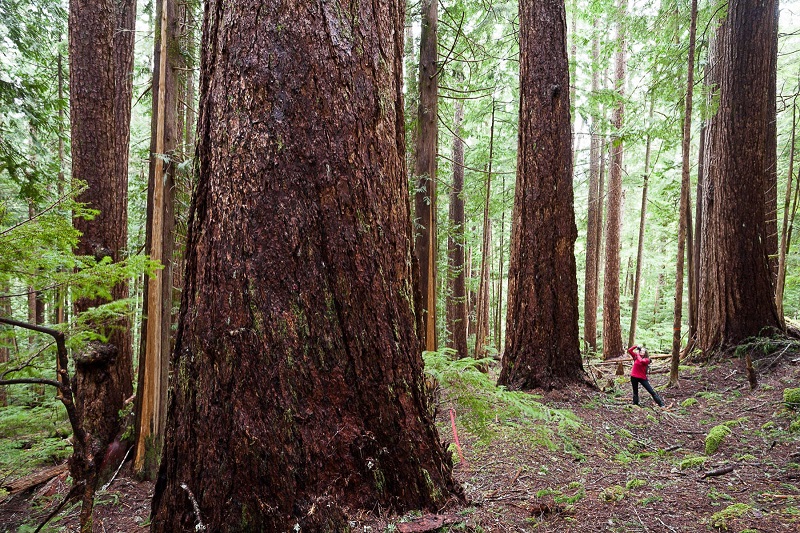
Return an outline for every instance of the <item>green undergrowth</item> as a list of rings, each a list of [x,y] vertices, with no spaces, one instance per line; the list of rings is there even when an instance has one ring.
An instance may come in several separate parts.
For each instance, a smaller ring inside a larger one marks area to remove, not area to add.
[[[44,405],[36,407],[13,405],[0,409],[0,481],[22,477],[43,466],[48,466],[60,463],[71,454],[72,448],[65,438],[72,434],[62,406],[54,400],[46,400]]]
[[[568,432],[580,429],[581,424],[577,416],[569,410],[551,408],[536,400],[536,396],[525,392],[511,391],[496,385],[480,368],[491,363],[491,359],[479,360],[468,358],[454,360],[449,357],[449,350],[445,349],[438,352],[427,352],[423,353],[426,373],[447,391],[448,398],[455,402],[459,423],[478,438],[479,444],[486,445],[499,436],[508,434],[509,430],[533,441],[551,450],[557,447],[554,441],[556,435],[563,444],[565,451],[574,455],[580,455],[568,436]]]

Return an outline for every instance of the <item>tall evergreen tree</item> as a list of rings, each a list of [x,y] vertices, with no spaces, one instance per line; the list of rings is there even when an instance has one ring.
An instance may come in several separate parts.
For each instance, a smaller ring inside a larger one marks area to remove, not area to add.
[[[579,347],[577,282],[574,244],[577,237],[573,206],[569,76],[566,42],[565,8],[563,0],[521,0],[520,5],[520,84],[519,149],[509,272],[509,288],[506,343],[499,383],[516,389],[551,388],[582,379],[582,366]]]

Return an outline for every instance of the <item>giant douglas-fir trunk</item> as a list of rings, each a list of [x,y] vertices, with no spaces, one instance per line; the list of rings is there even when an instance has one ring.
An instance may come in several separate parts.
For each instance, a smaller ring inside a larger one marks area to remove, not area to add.
[[[765,186],[770,158],[767,152],[772,90],[770,86],[774,81],[769,58],[776,20],[773,0],[764,3],[753,0],[734,0],[729,5],[728,14],[718,29],[711,56],[715,60],[710,73],[710,84],[717,87],[719,98],[718,112],[708,124],[703,202],[702,248],[699,284],[698,327],[698,346],[705,352],[739,343],[746,338],[781,326],[774,300],[768,247],[765,241]]]
[[[70,107],[71,120],[72,178],[86,182],[87,188],[77,199],[100,212],[93,220],[75,219],[73,225],[83,233],[75,253],[93,256],[99,260],[108,256],[114,261],[122,260],[127,243],[127,169],[132,81],[132,71],[135,3],[131,0],[116,3],[105,0],[71,0],[69,15]],[[118,413],[132,393],[132,374],[131,349],[127,321],[122,321],[110,332],[108,344],[88,359],[79,354],[76,359],[77,406],[83,417],[88,431],[95,440],[96,452],[100,452],[116,437],[120,427]],[[128,297],[127,284],[121,283],[112,289],[113,300]],[[103,302],[82,300],[75,303],[75,310],[79,312]]]
[[[196,517],[186,491],[195,495],[204,525],[211,531],[289,531],[297,525],[304,531],[342,531],[346,526],[342,508],[436,509],[457,489],[451,477],[451,467],[428,410],[413,303],[410,209],[405,169],[402,95],[403,5],[399,0],[377,3],[364,0],[345,5],[302,1],[262,4],[257,12],[246,1],[207,3],[204,25],[199,131],[199,180],[193,203],[187,250],[186,278],[173,361],[174,391],[170,401],[164,455],[153,501],[153,532],[193,529]]]
[[[571,131],[565,13],[563,0],[521,0],[520,5],[520,105],[518,166],[512,227],[506,342],[499,383],[515,389],[553,388],[583,378],[578,329],[578,299],[574,245],[577,235],[573,207]]]

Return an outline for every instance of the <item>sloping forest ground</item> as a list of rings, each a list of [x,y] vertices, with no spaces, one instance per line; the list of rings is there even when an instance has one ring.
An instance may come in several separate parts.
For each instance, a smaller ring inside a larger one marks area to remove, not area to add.
[[[759,376],[759,386],[751,392],[741,357],[724,358],[701,366],[681,366],[680,388],[666,389],[668,362],[653,363],[650,379],[668,403],[668,409],[658,408],[644,390],[640,407],[632,406],[629,378],[613,376],[614,366],[590,366],[596,388],[581,386],[540,394],[508,392],[493,387],[495,367],[485,376],[471,360],[453,361],[435,354],[427,358],[430,385],[435,389],[438,427],[443,440],[454,442],[452,415],[464,457],[462,463],[455,445],[451,445],[457,477],[469,502],[465,505],[454,501],[435,514],[410,513],[401,517],[386,515],[379,510],[351,514],[353,532],[501,532],[534,531],[686,532],[703,531],[765,532],[800,531],[800,413],[784,406],[784,389],[800,387],[800,352],[788,347],[774,353],[752,353]],[[126,467],[97,498],[95,531],[146,531],[153,484],[133,481]],[[69,490],[64,475],[36,488],[0,501],[0,531],[32,531]],[[44,531],[76,530],[78,507],[73,504],[60,514]],[[21,448],[30,445],[30,436],[16,434],[7,441]],[[42,455],[30,458],[41,466]]]

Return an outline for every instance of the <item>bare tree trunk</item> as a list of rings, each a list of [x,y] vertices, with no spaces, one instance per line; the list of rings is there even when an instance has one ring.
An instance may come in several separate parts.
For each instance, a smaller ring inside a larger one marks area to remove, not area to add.
[[[499,263],[498,284],[495,323],[495,345],[498,351],[502,351],[503,332],[502,327],[503,288],[504,264],[504,243],[505,221],[505,174],[501,174],[501,193],[502,203],[501,220],[499,234],[499,248],[498,246]]]
[[[680,358],[683,294],[685,252],[687,225],[687,217],[689,217],[690,177],[690,149],[693,100],[695,43],[697,12],[697,0],[692,0],[691,9],[689,49],[687,63],[687,89],[684,107],[682,143],[682,166],[679,215],[678,248],[676,264],[676,283],[673,318],[673,328],[671,368],[669,386],[675,386],[678,382],[678,370]]]
[[[70,6],[69,23],[70,97],[72,140],[72,177],[87,183],[88,187],[78,200],[101,212],[92,220],[74,219],[75,227],[83,233],[75,253],[118,261],[123,258],[127,236],[127,161],[132,83],[133,24],[135,17],[135,3],[128,0],[115,4],[106,0],[97,0],[83,3],[73,0]],[[86,354],[76,354],[76,406],[92,439],[88,453],[90,460],[100,461],[107,446],[120,432],[119,412],[132,392],[132,370],[129,331],[126,321],[121,321],[107,331],[109,342],[103,347]],[[91,506],[82,509],[82,530],[91,531]],[[126,298],[127,286],[122,283],[112,289],[112,299]],[[92,473],[86,481],[86,498],[95,491],[97,477]],[[102,302],[85,300],[74,303],[77,313]]]
[[[154,479],[157,473],[166,418],[167,380],[170,343],[172,296],[172,265],[174,214],[174,166],[166,162],[174,158],[179,139],[179,131],[177,127],[178,105],[176,86],[182,64],[178,25],[177,7],[172,0],[161,0],[157,3],[153,77],[154,91],[151,130],[150,170],[148,184],[148,215],[146,229],[146,245],[150,258],[161,262],[164,267],[149,278],[144,288],[144,314],[140,354],[136,420],[136,445],[133,468],[141,478]]]
[[[764,240],[766,245],[773,289],[773,299],[777,285],[779,246],[777,211],[778,198],[777,161],[777,68],[778,50],[779,0],[771,4],[773,10],[774,22],[769,39],[769,54],[766,59],[769,63],[769,86],[767,118],[767,129],[765,141],[765,181],[764,185],[766,205],[765,209]],[[779,323],[783,324],[782,315]]]
[[[467,307],[465,260],[465,202],[463,197],[464,175],[464,144],[461,138],[461,125],[463,118],[463,104],[460,100],[455,105],[453,148],[453,184],[450,195],[450,219],[452,227],[452,232],[448,240],[448,253],[450,269],[447,308],[447,321],[450,334],[450,347],[456,351],[456,357],[464,357],[468,356],[467,339],[467,328],[468,322]]]
[[[421,351],[412,301],[411,244],[413,239],[404,156],[405,139],[402,102],[403,2],[358,1],[347,5],[293,1],[263,4],[257,17],[246,2],[209,1],[204,22],[198,155],[199,177],[190,221],[186,278],[173,362],[174,375],[163,458],[153,500],[153,532],[195,530],[196,516],[187,494],[193,494],[206,531],[344,531],[348,527],[343,509],[437,510],[457,492],[447,454],[439,439],[424,391]],[[266,60],[278,50],[282,61]]]
[[[598,267],[601,232],[600,228],[602,213],[602,188],[599,183],[600,179],[601,136],[598,130],[598,121],[596,116],[591,123],[589,188],[588,199],[585,283],[584,292],[584,340],[591,352],[597,350],[597,309],[598,287]],[[593,22],[592,55],[592,93],[596,94],[600,90],[599,77],[599,51],[598,20],[596,17]]]
[[[707,174],[703,197],[703,252],[701,256],[698,321],[698,347],[708,355],[717,349],[735,345],[748,337],[762,335],[781,326],[775,305],[768,247],[765,238],[766,175],[770,158],[767,154],[770,115],[773,78],[770,58],[775,31],[775,3],[750,0],[735,0],[729,4],[727,16],[719,26],[712,56],[715,62],[711,74],[711,84],[719,90],[719,111],[709,125],[705,167]]]
[[[618,137],[612,140],[612,150],[609,176],[606,242],[606,256],[603,298],[603,359],[618,357],[624,352],[620,322],[620,238],[622,199],[623,142],[621,136],[624,117],[624,89],[626,74],[626,39],[624,31],[624,22],[620,20],[617,24],[617,36],[618,48],[616,57],[615,86],[620,98],[613,111],[612,122]],[[618,12],[621,18],[625,16],[627,9],[627,0],[619,0]]]
[[[485,356],[485,340],[489,335],[489,291],[490,275],[489,271],[491,242],[491,226],[489,212],[494,142],[495,112],[495,103],[493,99],[490,130],[489,156],[483,221],[483,232],[481,256],[480,277],[476,308],[476,334],[474,356],[477,360]]]
[[[642,267],[644,256],[643,250],[644,246],[644,237],[646,217],[647,198],[651,142],[650,134],[648,134],[646,143],[645,162],[645,172],[643,178],[642,199],[638,241],[636,267],[633,296],[631,318],[631,323],[628,340],[628,346],[635,344],[635,338],[638,314],[640,292]],[[651,111],[652,109],[652,100],[651,102]]]
[[[694,248],[694,284],[690,289],[694,292],[693,296],[690,300],[690,305],[694,304],[694,312],[690,315],[689,336],[694,345],[697,337],[697,323],[698,319],[700,267],[702,246],[703,210],[702,193],[705,180],[704,160],[705,156],[706,134],[706,121],[704,120],[701,125],[699,142],[698,165],[696,193],[695,222],[694,240],[693,244]],[[705,69],[704,71],[704,86],[705,84]]]
[[[514,389],[557,388],[583,379],[578,326],[578,294],[574,244],[577,237],[572,182],[572,154],[569,91],[569,67],[566,52],[566,25],[563,0],[548,2],[522,0],[520,6],[520,106],[517,177],[512,226],[506,344],[498,383]]]
[[[415,242],[415,251],[419,268],[419,290],[421,298],[421,308],[416,312],[421,313],[423,346],[425,350],[433,351],[437,350],[436,322],[436,283],[437,245],[436,158],[438,146],[438,59],[437,44],[438,0],[422,0],[422,29],[420,47],[419,82],[419,99],[414,172],[417,189],[415,193],[415,217],[418,225]]]
[[[779,251],[778,272],[775,298],[778,315],[781,321],[782,328],[785,329],[785,324],[783,303],[786,269],[786,255],[788,252],[788,235],[790,208],[792,193],[793,173],[795,149],[796,131],[796,126],[797,96],[795,96],[793,104],[793,111],[792,128],[789,157],[789,164],[786,188],[784,202],[784,214]]]

